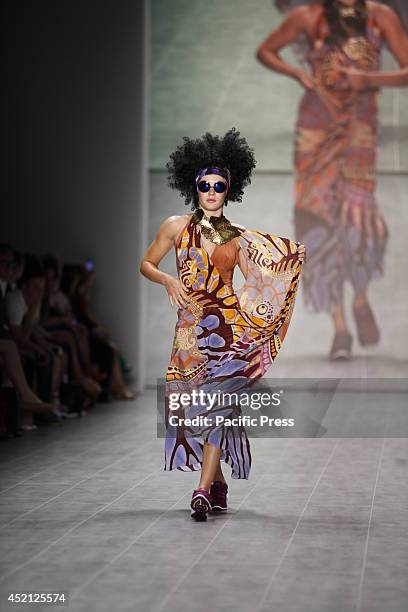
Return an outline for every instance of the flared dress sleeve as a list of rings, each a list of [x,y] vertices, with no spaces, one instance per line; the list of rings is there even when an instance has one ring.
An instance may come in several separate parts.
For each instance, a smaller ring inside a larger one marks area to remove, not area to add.
[[[242,254],[247,264],[247,275],[243,285],[235,291],[238,298],[242,314],[246,317],[250,327],[262,332],[264,338],[275,336],[277,351],[285,337],[292,314],[299,282],[302,262],[299,257],[298,244],[290,239],[254,230],[244,229],[239,239]]]

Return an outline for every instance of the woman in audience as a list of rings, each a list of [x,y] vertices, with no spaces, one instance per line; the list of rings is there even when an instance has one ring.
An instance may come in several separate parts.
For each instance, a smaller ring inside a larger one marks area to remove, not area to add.
[[[26,263],[24,273],[18,284],[18,288],[6,295],[6,308],[9,324],[15,339],[23,355],[28,359],[32,370],[38,365],[44,368],[48,367],[48,377],[54,381],[54,385],[59,387],[64,371],[64,362],[56,352],[52,350],[52,344],[60,346],[69,352],[70,366],[74,380],[88,395],[95,399],[101,391],[99,384],[86,377],[81,368],[78,357],[77,348],[69,335],[63,332],[48,333],[39,326],[41,305],[45,287],[45,274],[40,264],[36,258],[30,257]],[[57,391],[54,386],[51,392]]]
[[[33,392],[28,383],[25,375],[17,345],[12,339],[0,338],[0,375],[2,370],[6,373],[9,379],[14,386],[20,398],[19,407],[23,414],[21,428],[26,431],[37,429],[33,422],[33,413],[46,413],[52,411],[53,407],[51,404],[44,402]]]
[[[72,283],[69,296],[70,297],[73,310],[77,319],[86,325],[90,333],[91,349],[95,355],[102,354],[109,350],[112,365],[110,375],[110,390],[116,399],[127,400],[133,400],[135,396],[125,383],[121,363],[120,352],[116,343],[112,340],[110,331],[100,322],[91,310],[90,305],[90,297],[95,275],[94,271],[87,271],[84,266],[78,267],[79,277],[79,281]]]
[[[69,299],[61,288],[61,281],[63,270],[62,259],[55,255],[49,254],[42,259],[46,277],[46,285],[42,311],[42,321],[45,328],[50,331],[66,331],[72,334],[78,349],[79,357],[82,366],[87,376],[99,383],[107,378],[107,374],[99,371],[98,367],[92,363],[90,347],[89,332],[86,326],[78,322],[74,317]]]

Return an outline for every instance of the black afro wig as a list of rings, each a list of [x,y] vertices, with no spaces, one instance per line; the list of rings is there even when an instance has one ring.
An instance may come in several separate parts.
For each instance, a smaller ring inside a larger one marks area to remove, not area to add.
[[[192,203],[191,210],[199,208],[195,179],[198,170],[209,166],[229,169],[231,176],[231,185],[226,197],[225,204],[229,201],[241,202],[245,186],[251,183],[251,175],[256,163],[253,153],[245,138],[240,137],[240,132],[233,127],[222,137],[205,133],[202,138],[192,139],[183,136],[184,143],[178,147],[170,156],[170,161],[165,165],[169,173],[168,184],[171,188],[179,190],[181,195],[185,198],[185,205]]]

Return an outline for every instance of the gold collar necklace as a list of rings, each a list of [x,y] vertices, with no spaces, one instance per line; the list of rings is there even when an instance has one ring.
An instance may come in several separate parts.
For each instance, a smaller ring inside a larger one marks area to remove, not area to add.
[[[357,13],[357,12],[354,6],[348,6],[344,5],[340,2],[338,2],[337,7],[338,5],[338,10],[342,18],[343,17],[356,17]]]
[[[241,235],[241,231],[232,225],[230,221],[222,214],[220,217],[214,216],[207,217],[202,209],[200,208],[193,213],[191,221],[195,224],[200,226],[202,234],[213,243],[218,244],[223,244],[236,237]]]

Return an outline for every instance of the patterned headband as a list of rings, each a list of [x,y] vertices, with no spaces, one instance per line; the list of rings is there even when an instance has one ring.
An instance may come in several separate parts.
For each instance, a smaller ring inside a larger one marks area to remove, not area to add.
[[[196,187],[200,180],[204,175],[211,174],[216,174],[221,176],[226,179],[228,189],[230,188],[231,180],[231,176],[230,172],[228,168],[210,167],[204,167],[206,168],[201,168],[198,172],[196,176],[195,181]]]

